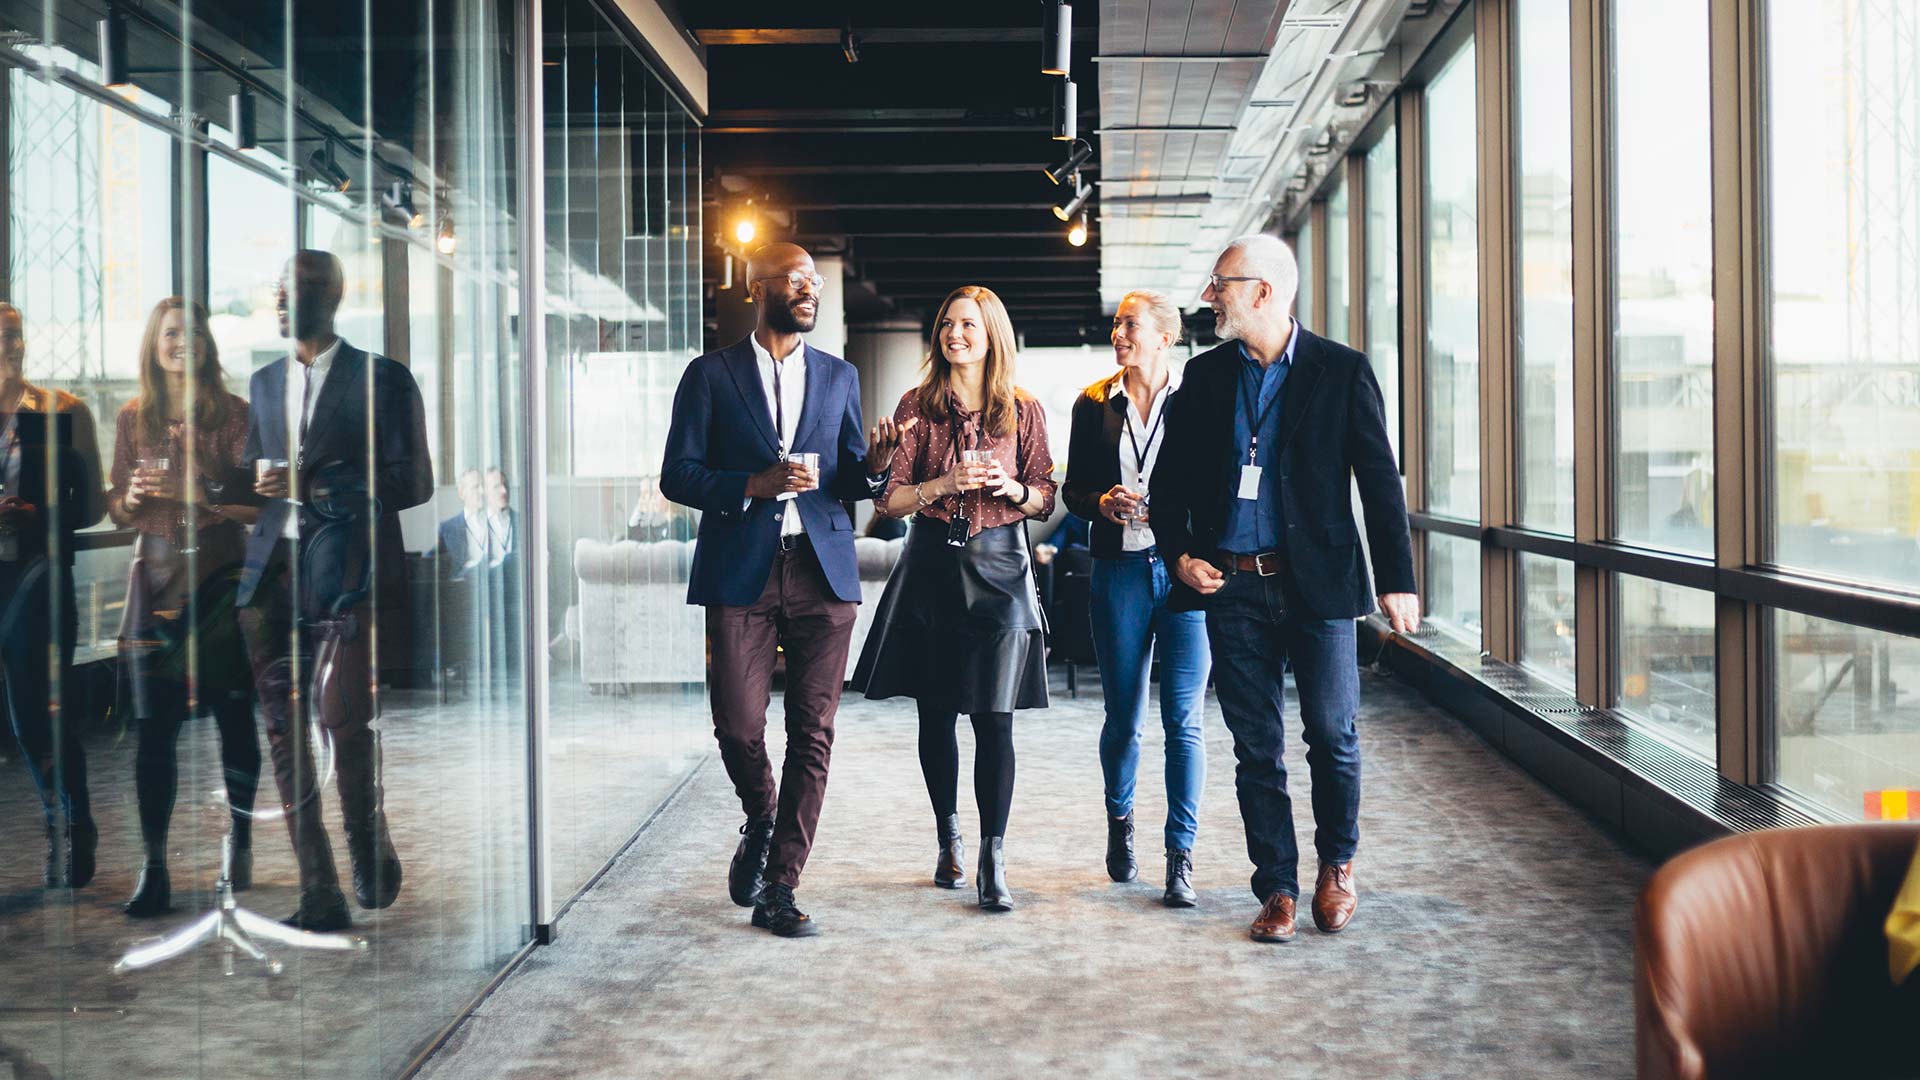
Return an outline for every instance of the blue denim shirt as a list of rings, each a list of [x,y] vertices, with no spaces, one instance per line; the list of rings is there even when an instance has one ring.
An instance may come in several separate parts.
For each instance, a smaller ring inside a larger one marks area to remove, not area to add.
[[[1262,468],[1258,500],[1233,499],[1229,507],[1225,532],[1220,545],[1224,550],[1244,554],[1256,554],[1277,549],[1284,530],[1284,517],[1278,488],[1279,478],[1273,464],[1277,457],[1281,415],[1284,405],[1283,389],[1299,337],[1299,325],[1295,320],[1283,356],[1264,368],[1249,356],[1243,343],[1240,347],[1242,362],[1235,400],[1234,429],[1236,456],[1232,482],[1237,495],[1241,467],[1247,463],[1247,451],[1253,432],[1253,417],[1257,414],[1259,441],[1254,463]]]

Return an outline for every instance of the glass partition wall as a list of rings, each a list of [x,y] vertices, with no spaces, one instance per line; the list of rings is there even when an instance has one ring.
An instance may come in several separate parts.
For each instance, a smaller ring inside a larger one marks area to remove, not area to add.
[[[1399,85],[1375,113],[1357,113],[1343,168],[1306,170],[1316,181],[1271,227],[1300,238],[1303,298],[1323,297],[1330,331],[1340,327],[1333,302],[1357,279],[1363,309],[1349,314],[1398,419],[1424,602],[1436,633],[1422,636],[1426,650],[1468,669],[1508,662],[1530,705],[1577,740],[1608,727],[1663,787],[1679,759],[1713,768],[1723,786],[1696,805],[1766,796],[1781,822],[1915,817],[1920,782],[1920,410],[1920,215],[1912,198],[1920,107],[1908,78],[1920,7],[1835,0],[1809,5],[1720,3],[1663,5],[1641,0],[1459,2],[1405,62],[1383,60],[1375,72]],[[1337,246],[1349,185],[1362,192],[1362,244]]]
[[[615,606],[674,588],[674,558],[613,543],[656,525],[641,461],[658,461],[668,389],[698,344],[698,127],[592,4],[549,3],[544,56],[509,0],[402,0],[363,5],[109,5],[99,0],[0,0],[0,705],[0,837],[0,1057],[22,1075],[394,1075],[407,1070],[554,914],[534,907],[541,875],[564,900],[608,860],[697,759],[702,667],[680,626],[630,626],[616,647],[636,656],[691,649],[692,665],[596,679],[594,585],[608,581]],[[523,172],[521,71],[545,74],[544,178]],[[547,734],[549,865],[532,842],[532,732]],[[544,234],[545,282],[529,282],[525,238]],[[526,311],[543,312],[548,354],[528,353]],[[545,729],[529,720],[537,680],[555,704]],[[534,498],[550,507],[543,536],[527,527]],[[553,406],[536,426],[531,385]],[[676,612],[663,593],[638,609]]]

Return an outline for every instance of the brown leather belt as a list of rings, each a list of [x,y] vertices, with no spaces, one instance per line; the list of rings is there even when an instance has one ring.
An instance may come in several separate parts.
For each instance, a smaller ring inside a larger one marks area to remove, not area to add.
[[[1280,573],[1284,565],[1283,556],[1278,552],[1266,552],[1255,555],[1249,555],[1224,551],[1220,551],[1217,556],[1226,565],[1237,571],[1257,573],[1261,577],[1276,575]]]

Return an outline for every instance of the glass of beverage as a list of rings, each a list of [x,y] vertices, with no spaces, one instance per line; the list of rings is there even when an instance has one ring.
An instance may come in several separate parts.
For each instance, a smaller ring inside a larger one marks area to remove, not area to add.
[[[996,460],[991,450],[983,449],[965,449],[960,452],[960,460],[963,465],[978,466],[992,466]]]
[[[782,459],[787,462],[800,464],[808,471],[812,479],[812,487],[805,490],[811,490],[818,485],[819,454],[812,452],[797,452],[786,454]],[[798,492],[783,492],[776,497],[776,501],[784,501],[793,499],[797,497]]]
[[[290,463],[287,459],[262,457],[254,460],[254,474],[256,487],[275,471],[285,472],[289,469]],[[290,483],[287,500],[292,502]]]

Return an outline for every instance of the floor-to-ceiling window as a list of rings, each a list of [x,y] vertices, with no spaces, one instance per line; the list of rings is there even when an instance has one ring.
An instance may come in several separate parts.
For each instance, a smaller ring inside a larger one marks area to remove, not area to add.
[[[1895,594],[1920,592],[1920,264],[1920,142],[1920,100],[1914,93],[1915,42],[1920,41],[1920,8],[1821,0],[1791,3],[1767,4],[1768,286],[1771,515],[1766,532],[1774,564]],[[1920,641],[1786,610],[1771,611],[1772,741],[1777,781],[1845,816],[1883,817],[1883,794],[1920,788]]]
[[[1423,146],[1425,151],[1424,232],[1426,303],[1423,403],[1425,414],[1426,511],[1435,515],[1477,523],[1479,516],[1479,299],[1475,49],[1470,40],[1451,56],[1425,89]],[[1428,607],[1437,627],[1477,645],[1481,626],[1478,544],[1470,540],[1430,531],[1427,536]]]
[[[1345,179],[1337,178],[1326,205],[1326,308],[1327,314],[1324,336],[1342,343],[1350,342],[1349,291],[1350,270],[1349,261],[1349,202]]]
[[[1319,332],[1323,329],[1316,325],[1316,298],[1319,294],[1317,274],[1318,263],[1313,211],[1310,209],[1302,219],[1294,244],[1299,273],[1299,284],[1295,308],[1297,319],[1311,331]]]
[[[1365,312],[1364,347],[1383,394],[1389,437],[1397,452],[1401,436],[1400,322],[1399,175],[1397,164],[1396,128],[1389,125],[1365,156]]]

